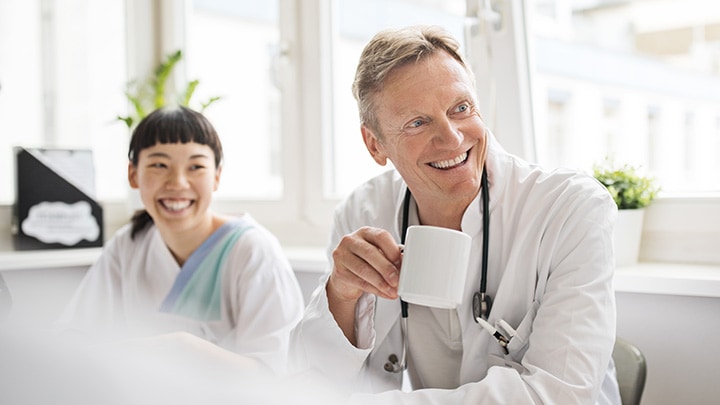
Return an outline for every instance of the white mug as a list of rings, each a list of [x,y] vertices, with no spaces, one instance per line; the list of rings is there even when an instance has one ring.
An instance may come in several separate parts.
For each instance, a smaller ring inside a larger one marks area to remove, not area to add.
[[[469,263],[472,238],[467,234],[456,230],[440,227],[422,226],[410,226],[407,231],[400,274],[398,293],[401,298],[407,302],[430,307],[452,309],[457,307],[462,301]]]

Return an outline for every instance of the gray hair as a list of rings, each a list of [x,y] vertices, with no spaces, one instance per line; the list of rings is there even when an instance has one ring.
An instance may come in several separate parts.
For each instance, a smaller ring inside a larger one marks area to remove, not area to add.
[[[380,135],[380,129],[376,114],[374,96],[383,90],[385,80],[393,69],[410,63],[416,63],[440,51],[446,52],[464,67],[470,78],[474,82],[473,74],[465,62],[459,51],[460,45],[449,32],[439,26],[416,25],[398,29],[389,29],[378,32],[365,47],[360,57],[352,88],[353,94],[358,104],[359,114],[361,123]]]

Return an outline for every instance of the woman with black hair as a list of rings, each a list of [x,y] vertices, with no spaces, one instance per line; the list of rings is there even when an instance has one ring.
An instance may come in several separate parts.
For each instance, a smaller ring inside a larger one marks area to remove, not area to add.
[[[222,166],[222,147],[215,129],[203,115],[186,107],[167,107],[155,111],[142,120],[133,133],[129,149],[128,179],[132,188],[138,189],[144,208],[107,243],[100,258],[90,269],[58,324],[63,328],[103,334],[103,338],[145,337],[173,332],[186,332],[253,359],[277,372],[285,368],[289,332],[302,315],[303,300],[298,283],[277,239],[247,213],[232,218],[210,210],[212,194],[218,187]]]

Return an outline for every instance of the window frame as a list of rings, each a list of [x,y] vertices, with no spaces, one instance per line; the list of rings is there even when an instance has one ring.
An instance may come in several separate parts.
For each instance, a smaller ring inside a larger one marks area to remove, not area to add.
[[[330,114],[329,84],[326,79],[331,65],[329,36],[331,0],[279,0],[279,27],[280,31],[279,82],[282,94],[281,109],[281,125],[283,194],[280,199],[237,199],[214,197],[213,208],[223,213],[234,214],[248,212],[269,229],[286,245],[302,245],[323,246],[327,240],[333,208],[339,200],[324,198],[322,178],[322,144],[328,133]],[[128,21],[138,22],[128,26],[128,71],[130,77],[140,76],[154,68],[164,55],[176,49],[185,49],[185,17],[192,6],[191,0],[179,2],[171,0],[127,0]],[[181,61],[174,74],[173,83],[185,83],[185,67]],[[117,228],[125,221],[123,215],[119,218],[113,216],[106,219],[112,229]],[[121,213],[120,208],[111,211]]]
[[[285,247],[304,246],[326,249],[334,207],[340,200],[326,197],[323,178],[325,145],[332,127],[330,75],[332,63],[333,0],[280,0],[280,14],[282,109],[282,143],[284,194],[280,200],[216,199],[213,204],[218,211],[231,214],[247,211],[272,231]],[[647,210],[640,256],[641,261],[688,263],[720,264],[720,202],[720,193],[670,195],[662,192]],[[493,6],[498,7],[505,25],[500,33],[488,38],[494,49],[504,49],[492,62],[495,67],[495,88],[502,89],[505,102],[498,105],[492,126],[501,143],[509,150],[530,160],[534,159],[535,147],[532,135],[532,112],[529,86],[531,82],[525,28],[525,12],[531,0],[512,0],[503,2],[492,1]],[[152,69],[163,55],[182,46],[184,39],[184,16],[191,3],[169,0],[126,0],[128,28],[127,69],[130,78]],[[128,221],[128,201],[103,201],[107,236]],[[476,69],[476,81],[482,98],[492,84],[485,81],[489,76]],[[476,0],[467,0],[468,16],[476,16],[481,3]],[[486,38],[475,38],[472,43],[466,38],[468,49],[486,44]],[[7,219],[11,208],[0,206],[0,212],[8,211]],[[185,77],[175,77],[177,83],[184,82]],[[522,119],[518,120],[517,111],[522,111]],[[178,72],[182,75],[182,63]]]
[[[248,211],[276,234],[283,244],[290,246],[312,246],[325,248],[334,207],[340,200],[326,197],[323,180],[325,140],[329,139],[331,124],[331,82],[327,79],[331,74],[331,33],[333,29],[333,0],[280,0],[280,13],[283,107],[282,129],[284,193],[279,201],[218,199],[214,204],[222,212]],[[526,11],[531,0],[494,1],[489,2],[499,14],[502,22],[500,31],[488,37],[465,38],[468,49],[481,49],[489,43],[496,51],[491,66],[478,67],[478,61],[484,55],[470,54],[469,59],[475,71],[479,97],[487,105],[490,88],[502,89],[503,103],[499,103],[490,123],[498,138],[507,149],[531,161],[535,159],[536,146],[533,136],[532,97],[530,91],[532,79],[528,47],[532,46],[526,34]],[[641,249],[641,260],[650,261],[720,264],[720,253],[714,247],[720,244],[720,194],[672,195],[662,193],[647,210]],[[482,1],[467,0],[468,17],[479,16]],[[166,24],[178,24],[179,19],[175,13],[161,13],[171,20]],[[169,32],[183,32],[180,26],[163,30],[166,39]],[[172,7],[172,0],[157,0],[164,7]],[[146,3],[141,0],[128,0],[129,3]],[[492,85],[486,78],[493,78],[497,81]],[[486,74],[491,67],[494,75]]]
[[[535,160],[535,146],[532,137],[528,137],[528,126],[533,122],[532,109],[527,107],[531,99],[532,71],[530,67],[531,59],[527,48],[531,46],[526,31],[526,12],[532,0],[510,0],[502,1],[492,0],[491,4],[494,10],[500,13],[501,29],[488,37],[473,37],[465,40],[470,44],[467,49],[483,49],[489,45],[498,56],[491,61],[491,66],[480,64],[481,57],[471,54],[470,60],[475,72],[480,99],[493,88],[502,89],[504,103],[498,103],[495,115],[497,119],[490,127],[497,130],[497,137],[508,150],[528,160]],[[720,193],[670,194],[661,192],[646,210],[640,253],[640,261],[703,264],[720,264],[720,252],[717,248],[720,244]],[[476,0],[467,0],[468,18],[481,16],[481,4]],[[486,78],[495,78],[495,84],[488,82]],[[494,74],[488,74],[491,68]],[[518,120],[518,110],[521,115]]]

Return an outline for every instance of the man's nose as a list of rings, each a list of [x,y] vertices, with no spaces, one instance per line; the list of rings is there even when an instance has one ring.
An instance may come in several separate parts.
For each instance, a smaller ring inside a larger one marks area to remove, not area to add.
[[[448,119],[437,121],[437,130],[433,139],[433,142],[440,146],[451,148],[456,148],[462,143],[463,139],[462,133],[454,122]]]

